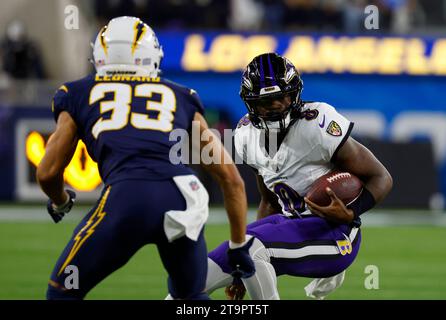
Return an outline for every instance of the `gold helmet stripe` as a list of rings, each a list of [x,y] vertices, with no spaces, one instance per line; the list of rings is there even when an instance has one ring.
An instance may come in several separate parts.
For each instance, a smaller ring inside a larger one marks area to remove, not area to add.
[[[106,54],[108,54],[106,45],[105,40],[104,34],[107,28],[107,25],[103,27],[99,33],[100,41],[100,43],[104,51],[106,56],[108,55]]]
[[[136,22],[134,26],[134,38],[132,46],[132,55],[133,55],[140,41],[146,32],[147,30],[145,23],[140,20]]]

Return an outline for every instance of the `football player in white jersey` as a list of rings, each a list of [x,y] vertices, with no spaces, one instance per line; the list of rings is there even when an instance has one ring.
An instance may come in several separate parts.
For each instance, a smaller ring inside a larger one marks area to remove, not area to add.
[[[321,299],[343,282],[345,269],[354,261],[360,246],[360,215],[373,207],[387,195],[393,185],[391,175],[369,150],[349,136],[354,125],[327,103],[301,101],[303,83],[297,70],[289,60],[275,53],[267,53],[255,57],[243,73],[240,94],[248,110],[248,114],[240,120],[235,133],[235,146],[237,154],[256,171],[261,200],[258,211],[258,220],[248,226],[247,236],[254,239],[250,251],[257,271],[252,277],[240,279],[237,274],[231,274],[227,258],[228,242],[223,243],[209,254],[206,290],[209,293],[218,288],[227,286],[227,292],[231,298],[240,298],[245,287],[252,299],[279,299],[276,283],[276,277],[284,274],[303,277],[315,278],[305,289],[308,296]],[[353,203],[345,206],[332,190],[327,190],[332,202],[326,207],[319,207],[304,197],[314,181],[335,168],[349,172],[359,177],[363,183],[363,191]]]

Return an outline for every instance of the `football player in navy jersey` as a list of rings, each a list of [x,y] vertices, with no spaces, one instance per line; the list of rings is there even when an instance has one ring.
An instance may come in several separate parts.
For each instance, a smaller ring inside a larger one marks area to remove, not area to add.
[[[47,290],[47,299],[82,299],[98,283],[123,265],[143,246],[150,243],[156,244],[163,264],[169,275],[168,284],[170,296],[181,299],[208,299],[204,292],[207,270],[207,250],[202,231],[208,215],[208,195],[204,187],[191,170],[184,164],[173,164],[169,158],[169,151],[176,141],[170,141],[169,134],[174,129],[191,130],[193,120],[199,124],[200,133],[209,132],[207,124],[203,117],[203,107],[195,91],[159,77],[160,65],[163,53],[153,30],[139,19],[132,17],[120,17],[111,20],[98,34],[93,51],[96,74],[62,85],[55,94],[52,107],[57,126],[47,144],[45,155],[37,170],[37,179],[42,189],[49,197],[47,209],[54,221],[58,223],[72,207],[76,196],[72,190],[64,190],[63,172],[71,159],[79,140],[84,142],[91,157],[97,162],[104,187],[101,198],[75,229],[71,238],[54,267]],[[243,180],[218,139],[214,138],[200,144],[200,149],[210,144],[222,154],[220,164],[203,165],[217,180],[223,191],[231,230],[229,258],[236,277],[250,277],[254,272],[254,265],[247,251],[253,242],[245,240],[247,204]],[[67,266],[76,266],[79,272],[79,288],[71,289],[65,284]]]

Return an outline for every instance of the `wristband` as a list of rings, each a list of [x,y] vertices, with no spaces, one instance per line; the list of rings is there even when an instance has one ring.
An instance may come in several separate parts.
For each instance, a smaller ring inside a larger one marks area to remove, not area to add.
[[[67,200],[62,204],[58,206],[56,206],[53,202],[52,205],[53,209],[57,212],[61,212],[65,211],[65,209],[69,206],[71,199],[71,198],[67,191],[64,191],[67,197]]]
[[[363,213],[369,210],[375,206],[376,202],[373,195],[371,193],[367,188],[363,187],[361,194],[351,203],[347,205],[347,209],[352,209],[356,220]]]
[[[244,246],[252,237],[251,235],[246,235],[245,240],[243,243],[239,243],[231,242],[233,241],[229,240],[229,248],[232,249],[236,249]]]

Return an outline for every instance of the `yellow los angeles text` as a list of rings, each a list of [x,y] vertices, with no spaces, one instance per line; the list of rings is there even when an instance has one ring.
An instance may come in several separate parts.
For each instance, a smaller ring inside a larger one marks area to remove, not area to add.
[[[369,74],[373,73],[380,74],[442,75],[446,75],[446,39],[437,39],[428,54],[424,39],[416,38],[384,37],[380,38],[366,36],[356,37],[341,37],[325,36],[318,38],[307,36],[295,36],[290,38],[286,49],[281,53],[292,61],[300,71],[311,73],[322,73],[327,72],[340,73]],[[200,71],[233,72],[241,70],[258,54],[276,51],[277,47],[277,40],[274,36],[266,35],[247,36],[222,34],[214,38],[205,52],[206,38],[199,34],[192,34],[186,38],[182,59],[182,67],[188,71]]]

